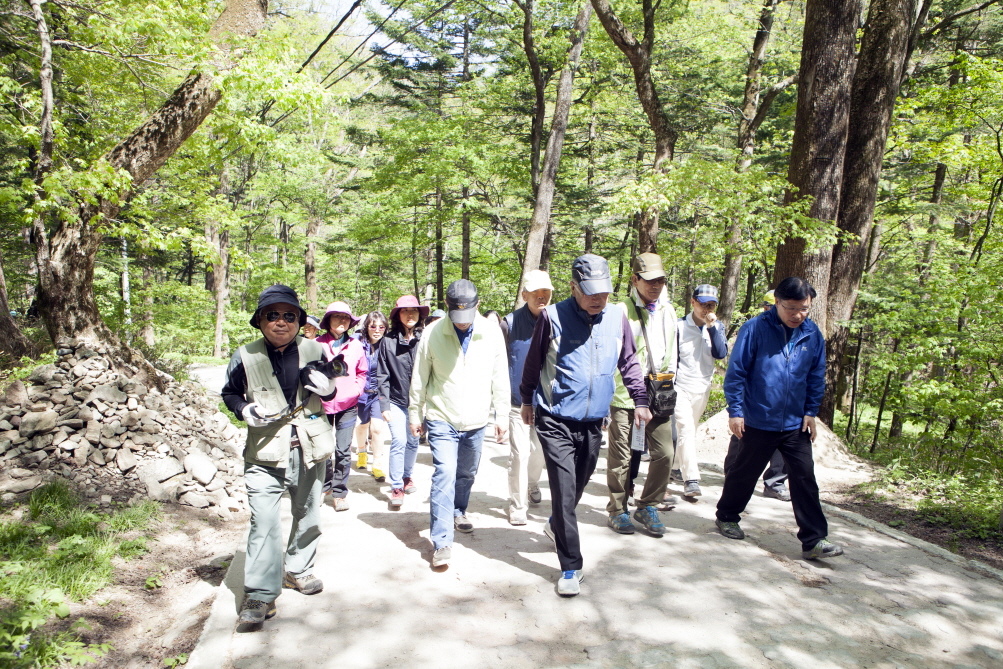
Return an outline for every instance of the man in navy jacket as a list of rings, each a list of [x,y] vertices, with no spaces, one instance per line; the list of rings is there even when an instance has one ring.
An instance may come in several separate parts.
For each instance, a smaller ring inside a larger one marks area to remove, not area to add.
[[[841,547],[826,540],[828,528],[819,499],[819,491],[813,470],[812,443],[816,436],[815,419],[824,393],[825,343],[823,334],[807,315],[816,292],[804,279],[789,276],[775,288],[776,307],[749,321],[741,328],[732,353],[724,385],[733,437],[731,462],[726,462],[724,488],[717,507],[717,527],[724,536],[734,539],[745,538],[739,522],[759,478],[775,449],[781,453],[789,471],[789,486],[804,559],[835,557],[844,553]]]

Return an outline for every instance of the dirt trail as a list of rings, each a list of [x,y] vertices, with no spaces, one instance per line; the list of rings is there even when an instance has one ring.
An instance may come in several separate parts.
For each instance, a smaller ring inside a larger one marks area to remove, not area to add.
[[[323,593],[308,598],[288,590],[277,600],[278,616],[255,633],[233,633],[242,586],[242,553],[238,553],[189,667],[282,668],[461,667],[832,667],[1003,667],[1003,583],[918,547],[836,516],[830,516],[830,537],[846,546],[847,556],[821,564],[801,560],[790,505],[755,495],[743,524],[750,538],[745,541],[726,540],[714,530],[713,513],[723,479],[705,468],[703,497],[662,515],[669,531],[664,538],[616,535],[606,528],[604,456],[579,508],[586,576],[581,596],[569,600],[556,597],[557,557],[541,528],[549,513],[548,490],[525,527],[511,527],[505,520],[507,448],[487,440],[468,513],[477,528],[472,535],[457,535],[450,569],[440,573],[431,571],[427,497],[431,468],[430,452],[422,446],[416,471],[419,493],[408,496],[401,512],[387,510],[387,488],[355,469],[350,476],[351,510],[339,514],[326,506],[317,573],[327,585]],[[719,468],[727,446],[713,426],[699,458]],[[819,468],[821,480],[866,478],[866,469],[851,460],[847,469]],[[840,464],[842,457],[835,453],[827,464]]]

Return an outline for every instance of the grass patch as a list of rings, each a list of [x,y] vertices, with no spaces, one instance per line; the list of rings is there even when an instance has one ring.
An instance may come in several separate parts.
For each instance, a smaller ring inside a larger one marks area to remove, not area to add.
[[[147,536],[127,538],[120,535],[145,530],[159,517],[159,506],[151,501],[108,513],[97,513],[85,507],[65,482],[57,481],[34,490],[20,516],[0,521],[0,598],[6,605],[0,616],[0,667],[54,667],[66,662],[82,664],[106,653],[110,649],[103,645],[83,645],[73,633],[47,634],[39,630],[53,616],[64,617],[69,614],[68,603],[84,600],[110,583],[114,568],[112,560],[117,556],[127,559],[145,552]]]
[[[219,402],[218,407],[219,411],[225,414],[233,425],[239,428],[245,428],[246,424],[243,420],[237,417],[223,402]]]

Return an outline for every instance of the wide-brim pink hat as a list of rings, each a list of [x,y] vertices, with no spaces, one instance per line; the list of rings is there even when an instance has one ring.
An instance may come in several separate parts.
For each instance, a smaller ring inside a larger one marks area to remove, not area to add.
[[[324,330],[329,330],[329,325],[330,317],[335,314],[343,314],[349,316],[350,322],[348,329],[354,328],[359,323],[360,319],[352,314],[350,306],[346,303],[341,301],[331,303],[327,307],[325,313],[320,323],[320,328]]]
[[[394,322],[399,311],[404,308],[415,308],[419,309],[419,321],[423,321],[429,315],[430,307],[421,305],[415,296],[406,295],[399,298],[396,303],[395,307],[391,310],[389,318],[390,322]]]

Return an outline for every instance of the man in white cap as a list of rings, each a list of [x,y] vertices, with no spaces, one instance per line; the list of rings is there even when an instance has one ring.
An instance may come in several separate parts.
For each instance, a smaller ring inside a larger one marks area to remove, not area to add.
[[[550,302],[553,288],[548,272],[533,269],[526,275],[521,295],[525,305],[508,314],[502,321],[501,327],[506,339],[512,408],[509,414],[509,426],[511,451],[508,472],[509,494],[509,522],[513,525],[526,525],[529,504],[539,504],[542,500],[539,482],[544,466],[544,457],[534,427],[522,422],[519,389],[527,353],[537,319]]]
[[[510,410],[506,352],[502,332],[478,313],[478,294],[473,282],[461,279],[450,284],[446,293],[448,317],[434,323],[426,330],[418,345],[410,388],[408,409],[411,433],[416,437],[421,433],[423,417],[427,422],[428,440],[434,464],[430,495],[431,535],[434,551],[432,567],[443,567],[449,564],[455,530],[468,533],[474,529],[466,514],[470,494],[479,464],[484,433],[493,407],[498,415],[507,415]]]

